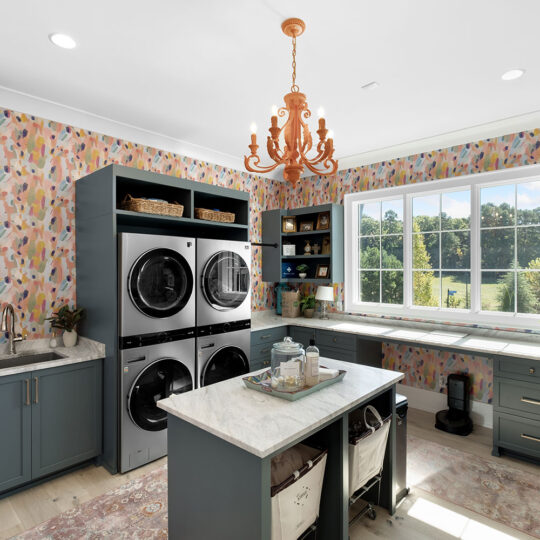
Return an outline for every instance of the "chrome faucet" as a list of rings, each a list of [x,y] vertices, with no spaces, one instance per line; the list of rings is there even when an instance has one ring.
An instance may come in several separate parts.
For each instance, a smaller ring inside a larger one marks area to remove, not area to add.
[[[0,326],[0,331],[8,334],[8,350],[9,354],[16,354],[15,343],[21,341],[25,339],[22,335],[17,337],[15,335],[15,314],[14,309],[12,305],[8,303],[5,306],[3,310],[2,315]]]

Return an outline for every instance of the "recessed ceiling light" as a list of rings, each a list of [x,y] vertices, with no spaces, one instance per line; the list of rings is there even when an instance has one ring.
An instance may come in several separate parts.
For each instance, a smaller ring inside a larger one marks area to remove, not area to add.
[[[502,80],[508,81],[517,79],[523,76],[526,70],[522,69],[513,69],[506,72],[501,76]]]
[[[67,35],[59,33],[54,33],[49,35],[49,38],[52,43],[57,46],[66,49],[71,49],[75,48],[77,44],[74,39]]]
[[[371,82],[366,84],[361,87],[364,90],[373,90],[379,87],[379,83],[375,81],[373,81]]]

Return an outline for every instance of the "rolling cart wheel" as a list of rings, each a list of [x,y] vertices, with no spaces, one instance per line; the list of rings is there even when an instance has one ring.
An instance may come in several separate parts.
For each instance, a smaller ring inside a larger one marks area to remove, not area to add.
[[[376,518],[376,511],[372,508],[368,510],[368,516],[371,520],[375,520]]]

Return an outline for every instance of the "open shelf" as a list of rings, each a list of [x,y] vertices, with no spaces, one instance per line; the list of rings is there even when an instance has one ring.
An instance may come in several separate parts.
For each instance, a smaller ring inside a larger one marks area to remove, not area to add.
[[[292,255],[282,256],[283,261],[284,260],[295,259],[308,259],[327,258],[331,258],[330,254],[313,254],[311,255]]]
[[[283,278],[279,281],[281,282],[290,283],[303,283],[324,284],[328,284],[332,282],[331,278],[326,279],[314,278],[309,278],[309,277],[304,279],[298,278]]]
[[[282,238],[284,239],[288,237],[306,236],[313,235],[318,235],[329,234],[331,233],[331,229],[323,229],[325,230],[307,231],[303,231],[305,232],[300,231],[298,232],[286,233],[282,232]]]
[[[131,222],[132,223],[141,222],[149,220],[156,222],[162,222],[165,224],[171,224],[175,223],[182,224],[195,224],[202,227],[222,227],[240,229],[247,229],[248,225],[236,223],[224,223],[193,218],[168,216],[138,212],[117,209],[115,212],[121,221],[127,223]]]

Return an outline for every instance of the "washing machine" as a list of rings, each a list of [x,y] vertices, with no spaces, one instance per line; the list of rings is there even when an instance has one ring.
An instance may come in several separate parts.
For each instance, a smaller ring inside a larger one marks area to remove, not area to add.
[[[206,239],[197,239],[197,274],[198,278],[197,295],[197,326],[202,327],[208,325],[247,320],[251,319],[251,281],[250,277],[251,257],[251,244],[246,242]]]
[[[250,353],[251,333],[248,322],[225,323],[221,325],[214,325],[211,333],[208,329],[206,335],[197,335],[197,361],[198,383],[199,387],[206,386],[250,372],[249,361]]]
[[[171,394],[178,394],[192,390],[196,385],[195,352],[195,337],[176,331],[143,336],[128,348],[120,350],[121,374],[120,390],[121,408],[120,439],[120,472],[124,473],[166,455],[167,451],[167,413],[155,405],[159,400],[167,398]]]
[[[195,297],[194,290],[195,242],[194,238],[128,233],[119,233],[119,253],[120,335],[126,337],[195,327]]]

